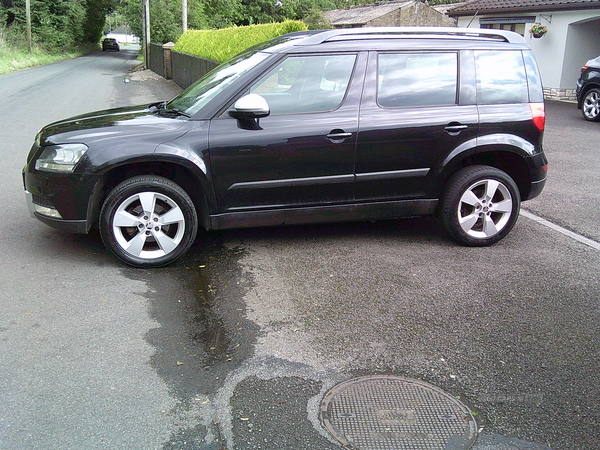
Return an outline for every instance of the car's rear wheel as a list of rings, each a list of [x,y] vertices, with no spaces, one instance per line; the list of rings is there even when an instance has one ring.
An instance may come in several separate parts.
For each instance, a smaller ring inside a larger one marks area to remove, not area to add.
[[[120,259],[130,265],[147,268],[164,266],[173,262],[183,255],[192,244],[196,236],[198,225],[197,215],[193,202],[182,188],[170,180],[157,176],[148,175],[131,178],[116,186],[109,194],[102,208],[100,218],[100,230],[103,241],[107,248]]]
[[[499,169],[487,166],[470,166],[460,170],[449,179],[446,190],[442,198],[439,213],[442,224],[452,238],[469,246],[485,246],[493,244],[504,238],[512,229],[518,218],[520,207],[520,196],[518,188],[512,178],[507,174]]]
[[[584,118],[589,121],[600,121],[600,89],[593,88],[585,94],[582,103],[582,113]]]

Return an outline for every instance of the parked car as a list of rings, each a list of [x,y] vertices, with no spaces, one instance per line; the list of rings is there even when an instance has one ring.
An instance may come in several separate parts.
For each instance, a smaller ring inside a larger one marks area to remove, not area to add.
[[[590,60],[582,67],[580,76],[577,82],[576,88],[577,102],[577,107],[582,110],[583,117],[587,120],[592,121],[600,121],[600,56]]]
[[[542,86],[532,53],[522,36],[507,31],[448,28],[367,28],[291,33],[246,51],[213,70],[171,101],[92,113],[50,124],[38,133],[23,171],[26,195],[32,215],[47,224],[69,232],[84,233],[97,226],[107,248],[124,262],[141,268],[167,265],[186,253],[200,228],[208,230],[232,228],[390,218],[437,214],[444,229],[456,240],[471,247],[495,244],[508,234],[518,218],[521,201],[536,197],[544,187],[548,163],[541,146],[545,120]]]
[[[120,47],[118,42],[116,39],[112,38],[105,38],[102,42],[102,51],[114,50],[115,51],[120,51]]]

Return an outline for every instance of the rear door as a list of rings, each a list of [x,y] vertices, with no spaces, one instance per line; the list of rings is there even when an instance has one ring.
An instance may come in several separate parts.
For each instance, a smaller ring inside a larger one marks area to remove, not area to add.
[[[356,197],[357,201],[376,200],[391,200],[417,198],[432,198],[439,169],[448,155],[464,142],[476,139],[478,131],[478,112],[474,100],[474,89],[459,89],[459,79],[473,77],[473,59],[466,57],[462,60],[458,51],[420,51],[400,52],[372,52],[369,58],[364,100],[361,109],[356,161]],[[467,87],[470,80],[464,80]]]

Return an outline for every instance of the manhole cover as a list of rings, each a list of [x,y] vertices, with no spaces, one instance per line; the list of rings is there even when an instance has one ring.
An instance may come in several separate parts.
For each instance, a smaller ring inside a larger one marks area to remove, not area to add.
[[[477,433],[477,425],[469,410],[459,401],[435,387],[421,381],[389,376],[370,376],[350,380],[337,385],[327,393],[322,401],[320,415],[322,424],[340,442],[349,448],[359,450],[467,450],[474,444]]]

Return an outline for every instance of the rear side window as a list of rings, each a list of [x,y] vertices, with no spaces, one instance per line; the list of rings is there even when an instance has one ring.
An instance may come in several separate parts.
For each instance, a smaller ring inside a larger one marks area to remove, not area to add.
[[[456,104],[457,92],[457,72],[458,66],[456,53],[383,53],[378,55],[378,84],[377,103],[383,107],[397,107],[451,105]]]
[[[477,76],[477,96],[478,104],[498,104],[525,103],[529,102],[527,79],[523,57],[521,51],[475,51],[475,56]]]

